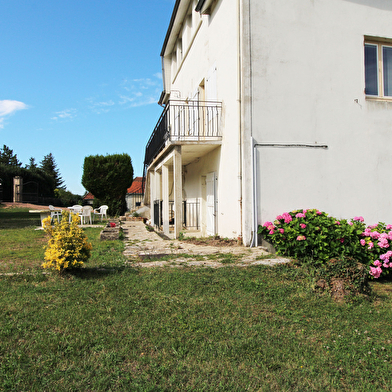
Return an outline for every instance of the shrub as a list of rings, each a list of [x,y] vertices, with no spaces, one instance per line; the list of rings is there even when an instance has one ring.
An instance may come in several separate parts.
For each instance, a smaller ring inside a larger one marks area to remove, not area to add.
[[[363,252],[367,253],[369,256],[371,266],[370,267],[370,273],[374,278],[378,278],[382,275],[384,276],[389,274],[389,268],[392,268],[392,251],[386,249],[391,248],[390,243],[392,240],[392,225],[386,225],[381,222],[377,224],[368,226],[361,235],[360,243],[363,248]]]
[[[329,259],[349,256],[368,266],[370,275],[375,278],[389,274],[389,270],[392,266],[392,250],[386,250],[391,248],[392,236],[392,225],[386,225],[382,222],[366,227],[363,217],[355,217],[349,221],[343,219],[339,220],[315,209],[311,210],[297,210],[277,216],[274,222],[266,222],[257,230],[276,248],[277,253],[301,260],[310,259],[313,264],[322,264]]]
[[[259,228],[259,232],[276,247],[277,253],[299,259],[311,259],[316,263],[322,263],[334,257],[350,256],[362,262],[367,263],[369,259],[369,255],[365,254],[361,248],[359,241],[359,237],[364,230],[365,226],[362,219],[354,219],[349,222],[343,219],[339,220],[325,213],[315,209],[293,211],[278,216],[274,222],[266,222]]]
[[[82,267],[84,262],[88,260],[91,254],[92,245],[87,242],[87,238],[82,229],[78,227],[79,217],[77,214],[72,214],[71,222],[69,222],[69,212],[64,210],[60,224],[56,220],[53,227],[51,224],[51,217],[46,218],[43,222],[45,232],[48,234],[49,238],[45,253],[45,261],[42,265],[43,268],[48,268],[56,270],[60,272],[69,269]]]
[[[97,198],[101,200],[103,204],[108,205],[111,216],[122,215],[126,210],[126,204],[125,197],[127,190],[131,185],[133,180],[133,168],[131,159],[128,154],[115,154],[106,156],[98,155],[85,157],[83,168],[82,182],[83,186]]]
[[[73,206],[71,205],[81,204],[83,199],[82,196],[73,193],[64,189],[60,188],[55,188],[54,193],[55,197],[58,198],[63,206]]]
[[[335,258],[327,261],[322,267],[318,269],[318,276],[319,280],[317,285],[322,288],[325,281],[326,286],[325,288],[330,291],[333,296],[339,294],[339,285],[343,295],[352,294],[350,295],[363,294],[368,295],[371,293],[371,289],[369,285],[369,274],[365,266],[354,259],[350,257],[345,257],[341,258]]]

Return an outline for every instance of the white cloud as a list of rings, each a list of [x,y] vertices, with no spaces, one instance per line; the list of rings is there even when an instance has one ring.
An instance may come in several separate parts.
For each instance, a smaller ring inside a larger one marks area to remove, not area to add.
[[[22,102],[13,100],[0,100],[0,129],[4,129],[4,117],[8,115],[11,115],[20,110],[28,109],[28,105]]]
[[[97,114],[105,113],[109,112],[111,106],[115,105],[115,102],[112,100],[96,102],[94,97],[92,97],[87,99],[88,103],[89,101],[89,109],[90,109]]]
[[[162,73],[160,72],[156,73],[155,72],[154,77],[155,77],[161,80],[162,80]]]
[[[123,100],[118,103],[121,105],[122,105],[126,103],[131,103],[135,101],[135,98],[123,95],[120,95],[120,98]]]
[[[108,106],[113,106],[114,104],[114,103],[111,99],[110,101],[104,102],[99,102],[95,103],[95,106],[103,107]]]
[[[76,109],[70,108],[72,109],[67,109],[62,111],[56,112],[56,116],[55,116],[50,119],[55,120],[73,119],[76,115]]]

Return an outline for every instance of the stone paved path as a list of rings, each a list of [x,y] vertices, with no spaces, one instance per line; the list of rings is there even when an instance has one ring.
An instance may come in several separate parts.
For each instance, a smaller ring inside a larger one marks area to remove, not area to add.
[[[279,257],[270,254],[263,248],[250,248],[242,246],[208,246],[192,244],[184,241],[174,240],[166,240],[162,238],[155,232],[148,232],[143,222],[137,221],[128,221],[122,223],[125,237],[126,248],[123,254],[129,258],[132,265],[142,267],[173,266],[190,266],[221,267],[227,265],[245,266],[259,264],[273,265],[280,263],[286,263],[291,260]]]

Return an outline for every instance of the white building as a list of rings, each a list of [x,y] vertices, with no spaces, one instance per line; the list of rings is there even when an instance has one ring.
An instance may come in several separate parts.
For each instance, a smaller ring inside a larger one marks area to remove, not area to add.
[[[349,218],[361,214],[369,224],[381,221],[392,223],[392,185],[389,180],[392,164],[390,149],[392,142],[392,1],[381,0],[177,0],[161,53],[163,68],[164,90],[160,99],[164,110],[146,148],[146,204],[155,205],[154,223],[168,233],[172,223],[176,237],[184,226],[197,228],[205,235],[217,234],[223,237],[236,238],[241,236],[246,244],[255,243],[257,226],[283,212],[300,208],[317,208],[339,218]]]

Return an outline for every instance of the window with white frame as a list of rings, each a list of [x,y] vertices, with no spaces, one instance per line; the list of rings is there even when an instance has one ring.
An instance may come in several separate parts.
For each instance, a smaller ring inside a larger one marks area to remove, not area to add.
[[[392,98],[392,41],[390,42],[365,41],[364,49],[365,69],[365,94],[371,97]]]

